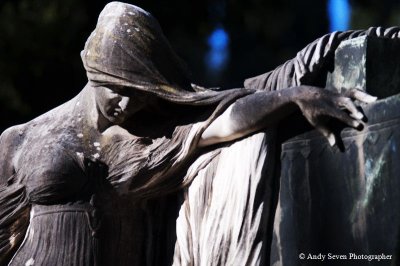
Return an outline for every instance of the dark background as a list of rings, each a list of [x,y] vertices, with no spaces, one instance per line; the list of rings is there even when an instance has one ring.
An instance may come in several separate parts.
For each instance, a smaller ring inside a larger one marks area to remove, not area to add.
[[[296,52],[313,40],[330,31],[326,0],[282,0],[278,1],[246,0],[190,1],[184,0],[148,1],[126,1],[139,6],[152,13],[159,21],[167,37],[177,52],[186,62],[192,73],[194,82],[204,86],[241,87],[244,79],[267,71],[295,56]],[[82,89],[86,82],[86,76],[79,55],[90,32],[94,29],[98,15],[108,1],[56,0],[0,0],[0,132],[12,125],[25,122],[73,97]],[[356,29],[379,25],[388,26],[400,24],[400,1],[388,0],[352,0],[351,27]],[[207,38],[217,26],[223,27],[229,35],[229,58],[224,69],[220,71],[214,71],[207,66],[204,59],[209,49]]]

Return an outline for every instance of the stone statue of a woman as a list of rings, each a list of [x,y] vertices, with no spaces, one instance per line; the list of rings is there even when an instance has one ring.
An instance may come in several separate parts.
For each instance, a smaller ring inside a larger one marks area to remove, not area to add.
[[[0,137],[0,265],[140,265],[155,264],[152,258],[165,242],[162,229],[168,230],[163,221],[153,215],[157,212],[148,200],[170,194],[187,185],[216,155],[213,151],[218,144],[231,142],[273,125],[292,112],[301,111],[308,121],[319,130],[333,144],[335,139],[322,118],[331,117],[357,129],[361,124],[362,114],[354,107],[353,99],[371,103],[375,98],[354,89],[347,95],[341,95],[318,88],[299,84],[287,86],[284,90],[255,90],[251,88],[220,91],[208,90],[192,84],[185,69],[167,42],[156,20],[146,11],[131,5],[115,2],[107,5],[101,13],[96,28],[90,36],[81,55],[89,82],[75,98],[27,123],[9,128]],[[156,219],[159,227],[148,225]]]

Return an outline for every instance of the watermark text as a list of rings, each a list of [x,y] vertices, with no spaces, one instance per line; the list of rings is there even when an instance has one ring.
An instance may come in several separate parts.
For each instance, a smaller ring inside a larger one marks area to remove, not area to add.
[[[372,261],[392,260],[392,255],[382,253],[380,254],[365,254],[349,253],[345,254],[323,253],[319,253],[315,254],[311,253],[300,253],[299,255],[299,259],[302,260],[326,261],[341,260],[363,260],[371,262]]]

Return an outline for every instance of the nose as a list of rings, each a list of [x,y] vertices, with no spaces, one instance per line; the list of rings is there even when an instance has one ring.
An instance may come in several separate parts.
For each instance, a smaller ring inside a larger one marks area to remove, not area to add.
[[[128,106],[130,98],[125,96],[121,96],[120,98],[121,98],[118,104],[120,106],[121,110],[126,110]]]

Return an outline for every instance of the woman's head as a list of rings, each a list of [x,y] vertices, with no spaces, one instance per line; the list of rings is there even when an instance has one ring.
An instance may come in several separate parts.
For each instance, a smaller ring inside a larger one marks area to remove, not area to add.
[[[173,93],[174,91],[185,90],[194,91],[191,87],[187,71],[166,40],[158,23],[151,14],[135,6],[117,2],[113,2],[106,5],[99,17],[96,28],[89,37],[81,54],[88,77],[93,86],[122,86],[158,94],[163,93]]]
[[[157,21],[152,15],[140,8],[132,5],[118,2],[113,2],[106,5],[100,15],[95,29],[89,37],[81,54],[82,60],[92,87],[109,87],[116,86],[129,88],[136,91],[143,91],[174,103],[194,105],[206,105],[215,103],[225,98],[227,93],[216,92],[204,89],[199,90],[191,85],[188,72],[181,61],[172,49],[164,35]]]

